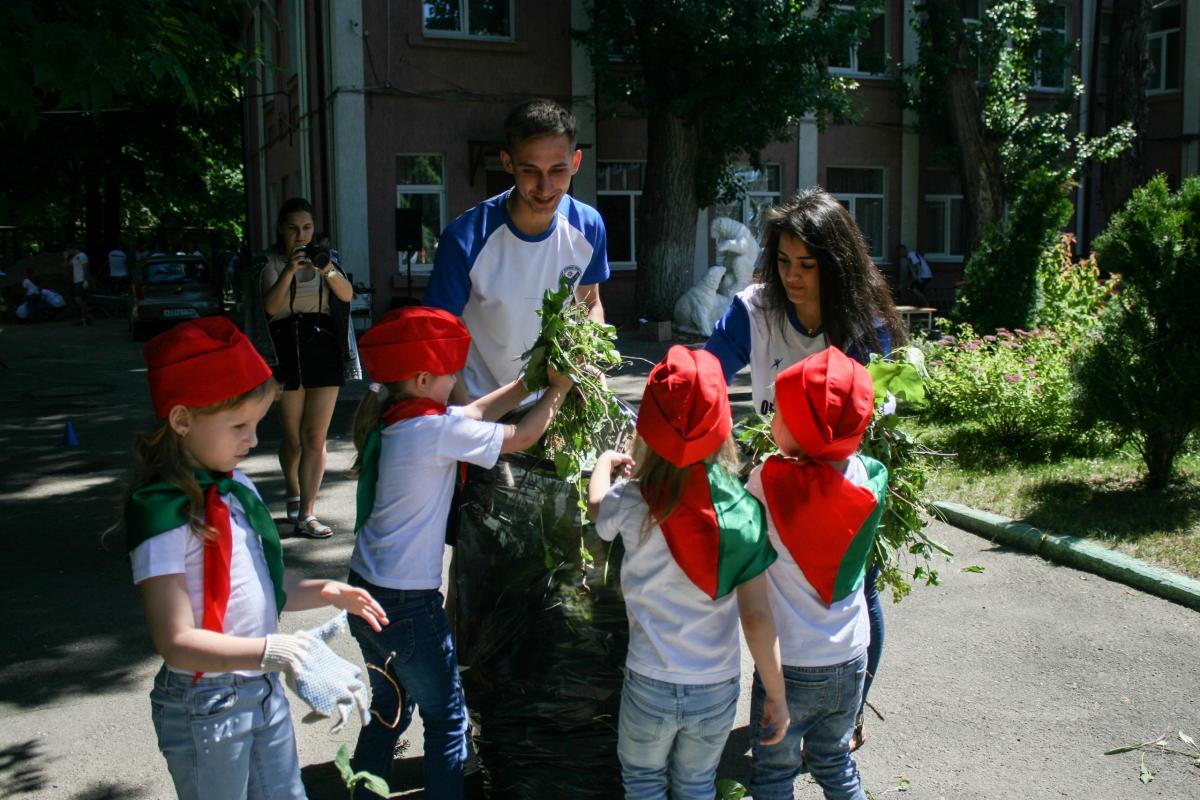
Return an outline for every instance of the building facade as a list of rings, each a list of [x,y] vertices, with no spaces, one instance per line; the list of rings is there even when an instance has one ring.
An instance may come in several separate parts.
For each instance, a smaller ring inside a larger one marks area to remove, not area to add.
[[[403,296],[421,297],[442,229],[459,213],[512,185],[499,160],[503,118],[511,107],[527,97],[549,96],[572,108],[579,120],[583,165],[573,182],[572,194],[599,208],[606,222],[613,277],[603,290],[611,320],[625,323],[632,307],[638,205],[646,155],[645,121],[628,115],[609,115],[597,93],[587,54],[570,33],[589,25],[585,0],[431,0],[262,0],[245,16],[245,41],[262,52],[264,65],[247,87],[244,104],[250,247],[265,248],[274,238],[274,216],[284,199],[299,194],[314,202],[319,229],[327,229],[355,282],[372,287],[376,312]],[[917,133],[915,115],[901,108],[890,65],[917,61],[917,41],[909,23],[914,0],[887,0],[860,46],[832,56],[829,68],[857,80],[858,122],[819,130],[814,120],[801,120],[788,140],[772,143],[760,155],[761,167],[739,166],[747,194],[737,202],[704,210],[697,221],[696,277],[713,261],[708,222],[717,215],[732,216],[755,229],[760,209],[803,187],[821,185],[845,203],[867,236],[875,262],[893,280],[897,247],[901,242],[924,253],[936,273],[930,297],[942,308],[950,306],[964,257],[962,192],[954,166],[939,162],[931,144]],[[1147,47],[1154,67],[1145,135],[1147,168],[1167,173],[1174,184],[1200,170],[1200,1],[1170,0],[1156,4]],[[1063,70],[1039,71],[1033,89],[1051,99],[1065,90],[1074,72],[1091,88],[1074,107],[1078,128],[1096,133],[1103,109],[1102,61],[1106,57],[1109,1],[1064,0],[1043,24],[1080,45]],[[1082,249],[1103,226],[1094,170],[1079,181],[1074,232]],[[987,0],[962,0],[964,19],[980,19]]]

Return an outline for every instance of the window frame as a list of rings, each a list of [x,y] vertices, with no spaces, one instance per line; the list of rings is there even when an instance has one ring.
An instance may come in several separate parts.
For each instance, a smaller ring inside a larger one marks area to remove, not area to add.
[[[866,199],[879,200],[882,206],[880,240],[878,244],[879,254],[868,253],[875,264],[890,264],[887,253],[888,221],[888,173],[885,167],[877,165],[854,165],[840,164],[826,166],[825,183],[827,188],[831,184],[829,170],[874,170],[881,174],[881,194],[840,192],[827,189],[830,195],[839,201],[846,201],[846,207],[852,217],[858,225],[856,210],[857,201]],[[873,243],[866,231],[862,232],[870,247]]]
[[[874,17],[883,17],[883,33],[884,39],[883,46],[884,70],[880,72],[863,71],[858,66],[858,53],[861,43],[849,47],[850,67],[828,65],[828,72],[832,74],[866,78],[884,79],[888,76],[887,67],[889,48],[889,15],[888,4],[884,3],[873,12]],[[854,12],[856,7],[842,3],[835,6],[835,10]]]
[[[924,203],[937,202],[944,203],[942,214],[943,218],[943,240],[936,251],[932,250],[921,251],[928,259],[947,262],[962,262],[966,254],[962,252],[955,253],[949,250],[948,246],[951,239],[951,203],[957,201],[960,205],[960,220],[965,212],[965,198],[963,194],[931,193],[924,196]],[[925,231],[928,242],[929,231]]]
[[[459,15],[460,25],[459,29],[454,31],[430,29],[426,26],[425,3],[421,3],[422,19],[422,35],[428,38],[436,38],[475,41],[502,42],[512,42],[516,40],[515,23],[515,0],[506,0],[508,7],[508,26],[510,33],[506,36],[499,36],[475,34],[470,33],[470,0],[457,0],[459,5]]]
[[[1071,57],[1067,57],[1064,61],[1062,68],[1062,84],[1058,86],[1042,84],[1042,69],[1035,63],[1029,90],[1046,93],[1065,93],[1071,88],[1071,79],[1074,74],[1074,65]],[[1061,32],[1064,43],[1069,40],[1071,33],[1071,9],[1065,0],[1054,0],[1053,4],[1063,11],[1063,28],[1054,28],[1038,23],[1039,35],[1057,31]],[[1035,61],[1040,61],[1040,49],[1035,57]]]
[[[447,225],[446,154],[437,152],[395,152],[394,159],[398,174],[398,162],[400,158],[436,157],[441,163],[442,184],[400,184],[399,174],[395,175],[396,187],[395,208],[400,210],[402,195],[438,195],[438,223],[436,236],[440,237]],[[436,250],[435,246],[433,254],[427,254],[428,261],[417,261],[419,251],[414,252],[414,259],[412,263],[412,275],[431,275]],[[399,274],[407,274],[407,251],[397,251]]]
[[[1184,56],[1183,47],[1182,15],[1184,10],[1178,0],[1167,0],[1158,5],[1157,10],[1162,8],[1173,7],[1179,8],[1181,15],[1180,27],[1157,30],[1148,30],[1146,46],[1147,59],[1149,56],[1153,39],[1162,39],[1162,46],[1160,52],[1159,63],[1154,65],[1155,72],[1154,77],[1159,86],[1148,86],[1145,93],[1149,96],[1174,93],[1182,91],[1182,80],[1178,81],[1180,85],[1168,88],[1161,85],[1165,80],[1166,74],[1164,67],[1167,60],[1167,45],[1171,33],[1176,35],[1175,46],[1178,51],[1177,61],[1182,65]],[[1180,74],[1177,79],[1182,78]]]
[[[761,189],[747,189],[739,198],[729,203],[714,202],[712,208],[715,212],[724,207],[740,204],[740,215],[736,220],[751,230],[751,235],[758,237],[760,231],[756,229],[759,225],[758,221],[752,222],[750,218],[752,207],[749,200],[753,197],[770,199],[773,206],[782,202],[784,194],[783,181],[784,172],[782,162],[764,162],[757,168],[761,173],[773,168],[777,171],[777,190]],[[731,172],[736,172],[740,170],[755,170],[753,166],[748,163],[732,165]],[[717,212],[716,216],[729,216]]]
[[[601,189],[599,184],[603,168],[612,165],[629,165],[634,164],[642,166],[642,179],[644,184],[646,161],[637,159],[622,160],[612,159],[598,159],[596,163],[597,179],[597,198],[604,196],[615,196],[630,197],[628,212],[630,216],[629,223],[631,261],[616,261],[608,260],[610,269],[622,271],[637,269],[637,212],[643,190],[625,188],[615,189],[610,187]],[[611,181],[611,176],[604,172],[604,178],[606,182]]]

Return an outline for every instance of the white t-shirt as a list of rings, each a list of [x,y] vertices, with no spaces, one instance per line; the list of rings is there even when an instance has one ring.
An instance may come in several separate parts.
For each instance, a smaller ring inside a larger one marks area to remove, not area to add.
[[[746,488],[767,507],[768,534],[779,558],[767,569],[770,602],[780,642],[782,661],[786,666],[819,667],[843,663],[855,659],[865,652],[869,639],[869,626],[864,591],[855,591],[848,597],[828,608],[806,578],[778,534],[767,505],[762,482],[762,465],[751,471]],[[848,460],[844,476],[855,485],[868,486],[868,474],[862,461],[856,456]]]
[[[274,590],[259,536],[253,530],[242,506],[231,492],[221,497],[230,509],[232,543],[230,595],[224,620],[224,634],[246,637],[262,637],[277,631],[277,614]],[[186,524],[143,541],[130,554],[135,585],[149,578],[163,575],[184,574],[196,629],[203,626],[204,540]],[[258,492],[253,484],[241,471],[235,470],[232,478]],[[235,674],[248,675],[262,674],[255,670],[238,670]],[[188,671],[171,668],[175,673],[192,674]]]
[[[83,251],[79,251],[70,260],[73,272],[73,283],[84,283],[87,279],[87,268],[89,261],[87,254]]]
[[[127,257],[124,251],[119,249],[114,249],[108,254],[109,270],[110,277],[127,277]]]
[[[509,191],[482,202],[458,217],[444,232],[436,252],[434,267],[423,300],[425,305],[441,308],[462,318],[472,336],[463,378],[468,397],[475,400],[516,379],[523,364],[522,355],[536,340],[541,328],[540,311],[545,290],[558,288],[560,276],[567,276],[575,287],[601,283],[609,277],[604,223],[597,210],[565,194],[547,231],[534,237],[523,234],[513,223],[506,207]]]
[[[452,406],[445,415],[427,415],[400,421],[383,429],[379,461],[379,478],[372,512],[357,534],[350,567],[371,584],[398,590],[424,590],[440,588],[447,521],[460,460],[488,469],[496,465],[503,442],[503,425],[462,416],[462,408]]]
[[[655,524],[642,539],[643,524],[649,510],[636,483],[620,479],[602,499],[596,526],[597,534],[608,542],[621,535],[625,549],[621,570],[621,581],[629,622],[629,643],[626,667],[642,676],[678,684],[712,684],[740,676],[740,627],[735,592],[714,601],[688,578],[671,554],[661,529]]]

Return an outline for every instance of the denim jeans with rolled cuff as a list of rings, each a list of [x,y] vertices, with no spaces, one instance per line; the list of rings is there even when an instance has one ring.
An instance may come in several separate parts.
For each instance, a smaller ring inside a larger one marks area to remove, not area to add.
[[[758,674],[754,676],[751,699],[750,726],[753,744],[753,767],[750,794],[757,800],[792,800],[794,783],[803,765],[822,789],[827,800],[866,800],[856,765],[848,750],[860,701],[866,667],[866,654],[842,664],[818,667],[784,666],[783,670],[791,722],[783,742],[765,747],[760,741],[765,692]]]
[[[710,800],[714,797],[717,766],[734,721],[740,686],[738,679],[700,685],[679,684],[648,678],[626,668],[620,709],[618,750],[627,800],[665,800],[669,795],[676,800]]]
[[[165,665],[157,674],[150,697],[154,728],[180,800],[303,800],[307,796],[303,786],[288,702],[276,672],[253,677],[225,674],[193,680],[193,676],[169,671]]]
[[[466,742],[467,720],[464,696],[442,595],[439,590],[397,590],[373,585],[352,571],[348,583],[367,589],[388,613],[389,625],[376,634],[362,618],[350,616],[350,630],[359,645],[366,663],[378,669],[367,669],[370,681],[372,721],[361,729],[352,760],[354,770],[364,770],[388,779],[393,761],[395,745],[412,720],[414,708],[419,709],[424,729],[424,757],[425,797],[454,800],[463,796],[463,770],[467,753]],[[360,786],[355,798],[372,798],[376,795]]]

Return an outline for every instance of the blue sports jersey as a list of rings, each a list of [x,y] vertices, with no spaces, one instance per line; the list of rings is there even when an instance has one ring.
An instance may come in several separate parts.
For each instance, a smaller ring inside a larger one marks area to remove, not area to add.
[[[600,283],[609,278],[604,224],[597,210],[565,194],[547,231],[532,237],[517,230],[506,207],[511,190],[475,205],[449,225],[440,239],[424,303],[460,316],[473,337],[463,377],[469,398],[476,399],[516,379],[523,364],[522,355],[532,346],[540,330],[539,311],[544,292],[558,287],[560,276],[568,276],[576,287]]]

